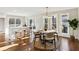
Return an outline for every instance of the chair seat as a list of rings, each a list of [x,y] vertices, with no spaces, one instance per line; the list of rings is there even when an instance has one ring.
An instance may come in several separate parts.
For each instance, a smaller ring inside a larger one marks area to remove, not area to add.
[[[57,35],[59,34],[55,34],[53,35]]]
[[[54,40],[54,37],[50,38],[45,38],[45,40]]]

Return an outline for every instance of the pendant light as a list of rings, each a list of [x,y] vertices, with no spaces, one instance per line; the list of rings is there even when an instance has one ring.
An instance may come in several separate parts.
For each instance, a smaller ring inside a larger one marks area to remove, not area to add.
[[[45,25],[44,30],[46,31],[48,28],[48,7],[44,8],[46,9],[45,18]]]

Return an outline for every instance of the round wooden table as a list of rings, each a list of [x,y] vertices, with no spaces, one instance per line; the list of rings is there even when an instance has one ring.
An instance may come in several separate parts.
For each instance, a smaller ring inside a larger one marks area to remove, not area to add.
[[[35,41],[34,49],[40,51],[49,51],[54,50],[55,47],[52,45],[52,47],[48,46],[45,47],[44,44],[43,45],[39,39]]]
[[[48,44],[46,45],[46,43],[44,44],[42,43],[42,41],[41,41],[41,34],[35,34],[35,39],[34,39],[34,48],[38,50],[42,50],[42,51],[50,51],[50,50],[56,50],[56,42],[55,42],[55,45],[49,46],[50,44]],[[56,32],[54,30],[49,30],[49,31],[43,31],[42,34],[45,34],[50,32]],[[58,40],[58,35],[57,34],[55,34],[55,37],[57,37]],[[43,38],[44,38],[44,35],[43,35]],[[43,39],[44,40],[44,39]],[[45,41],[46,41],[46,40]],[[47,46],[48,45],[48,46]]]

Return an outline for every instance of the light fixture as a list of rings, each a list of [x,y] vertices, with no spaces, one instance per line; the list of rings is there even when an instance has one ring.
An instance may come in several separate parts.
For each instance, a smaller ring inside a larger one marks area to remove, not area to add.
[[[48,16],[48,7],[46,7],[46,16]]]
[[[46,9],[45,18],[45,23],[44,30],[46,31],[48,28],[48,7],[44,8]]]

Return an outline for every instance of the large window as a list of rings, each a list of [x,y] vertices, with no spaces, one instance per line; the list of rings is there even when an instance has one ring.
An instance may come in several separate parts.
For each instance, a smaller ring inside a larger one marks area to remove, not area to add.
[[[66,15],[62,15],[62,33],[68,33],[68,20],[67,22],[68,18],[67,20],[68,16]]]
[[[21,25],[21,21],[18,17],[18,19],[16,19],[16,27]]]
[[[18,18],[10,18],[9,21],[9,26],[12,27],[16,27],[21,25],[21,20]]]
[[[54,16],[52,16],[52,29],[56,29],[56,17]]]
[[[10,18],[9,21],[9,26],[11,27],[15,27],[15,19],[14,18]]]
[[[17,17],[10,17],[9,20],[9,36],[11,39],[13,35],[14,36],[16,31],[20,31],[20,27],[22,24],[21,25],[22,21],[21,23],[21,18]]]
[[[69,14],[67,13],[63,14],[61,14],[61,29],[60,27],[61,31],[61,35],[67,37],[69,37],[69,23],[68,22],[69,18]]]

